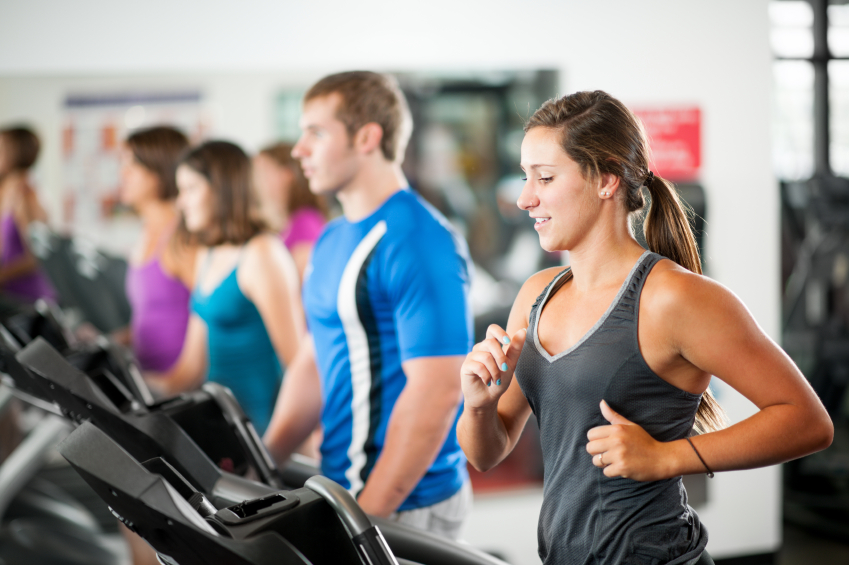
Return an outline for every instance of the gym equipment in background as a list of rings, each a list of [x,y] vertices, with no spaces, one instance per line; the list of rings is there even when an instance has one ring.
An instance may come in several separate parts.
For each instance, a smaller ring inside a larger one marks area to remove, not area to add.
[[[41,223],[35,223],[30,228],[29,234],[31,248],[57,292],[60,304],[64,308],[74,310],[77,316],[93,325],[100,331],[106,334],[129,325],[131,311],[124,289],[127,267],[126,261],[102,252],[91,243],[83,239],[57,234]]]
[[[291,465],[278,473],[249,421],[227,389],[210,383],[199,390],[151,405],[131,392],[126,383],[126,372],[120,377],[106,370],[87,373],[70,363],[75,357],[73,351],[62,354],[42,337],[37,337],[6,362],[18,375],[11,380],[25,384],[42,402],[57,407],[60,413],[74,422],[97,427],[137,462],[162,459],[194,490],[203,494],[216,510],[280,493],[284,483],[291,487],[301,487],[307,477],[318,473],[317,469],[302,465]],[[431,534],[374,518],[395,554],[422,563],[444,563],[450,565],[494,565],[502,562],[475,549]]]

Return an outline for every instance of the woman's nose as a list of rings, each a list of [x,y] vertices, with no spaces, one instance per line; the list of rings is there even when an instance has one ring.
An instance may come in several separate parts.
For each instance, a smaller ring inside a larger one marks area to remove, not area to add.
[[[526,182],[521,192],[517,201],[517,207],[523,210],[527,210],[538,205],[538,200],[532,190],[529,186],[530,182]]]

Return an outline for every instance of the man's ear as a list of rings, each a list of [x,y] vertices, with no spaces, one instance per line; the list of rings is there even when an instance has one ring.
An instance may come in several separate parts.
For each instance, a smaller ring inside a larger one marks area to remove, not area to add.
[[[367,154],[380,149],[383,136],[383,128],[378,124],[374,122],[370,122],[365,124],[358,130],[354,136],[353,144],[357,151]]]

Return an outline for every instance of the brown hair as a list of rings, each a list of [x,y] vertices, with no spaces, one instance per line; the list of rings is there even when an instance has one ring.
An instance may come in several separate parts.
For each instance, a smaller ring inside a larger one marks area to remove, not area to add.
[[[126,144],[137,162],[156,175],[159,181],[159,200],[171,200],[177,197],[177,189],[175,177],[176,169],[181,155],[189,145],[187,137],[181,132],[171,127],[165,126],[157,126],[135,132],[127,138]]]
[[[4,138],[7,143],[6,151],[10,151],[10,170],[28,170],[36,161],[40,151],[40,142],[38,136],[29,128],[25,126],[17,126],[0,130],[0,135]]]
[[[327,206],[324,199],[310,191],[308,182],[304,175],[299,162],[291,156],[293,145],[288,143],[278,142],[260,150],[259,154],[264,155],[273,160],[278,166],[288,169],[293,174],[293,185],[290,190],[288,196],[287,209],[290,214],[301,208],[311,208],[318,209],[326,218],[327,212]]]
[[[327,76],[320,80],[309,89],[304,98],[304,102],[337,93],[341,99],[335,117],[345,124],[348,134],[352,137],[363,126],[368,123],[377,123],[383,130],[381,149],[384,156],[388,161],[399,162],[403,160],[404,153],[412,131],[412,119],[406,100],[395,79],[389,76],[367,71],[352,71]]]
[[[621,198],[629,212],[637,212],[645,206],[644,185],[648,190],[651,202],[644,226],[646,241],[650,250],[670,259],[694,273],[702,274],[698,249],[685,209],[673,184],[649,172],[650,150],[642,125],[638,118],[619,101],[603,91],[576,93],[545,102],[525,124],[525,132],[537,126],[561,130],[561,146],[568,156],[579,165],[585,180],[599,182],[602,174],[612,174],[620,179]],[[696,416],[695,428],[699,433],[721,429],[725,424],[724,412],[708,388],[702,397]]]
[[[209,141],[185,153],[179,161],[178,165],[186,165],[204,177],[209,184],[212,195],[212,208],[211,221],[207,230],[198,236],[202,245],[213,246],[227,243],[236,244],[243,244],[259,233],[268,230],[268,226],[260,216],[258,202],[253,189],[251,178],[251,160],[240,147],[232,143],[224,141]]]

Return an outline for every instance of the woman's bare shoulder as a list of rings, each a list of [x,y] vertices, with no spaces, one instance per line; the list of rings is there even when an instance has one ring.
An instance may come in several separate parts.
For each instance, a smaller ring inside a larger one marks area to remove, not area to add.
[[[535,299],[555,277],[565,270],[567,268],[562,266],[556,266],[542,270],[536,273],[527,279],[523,285],[520,294],[524,292],[526,293],[533,294]]]
[[[692,315],[703,315],[707,310],[716,313],[722,312],[738,316],[743,315],[748,316],[747,310],[738,297],[730,290],[718,282],[706,276],[692,272],[668,259],[663,259],[653,268],[646,281],[641,298],[649,310],[661,318],[669,319]]]
[[[279,237],[275,233],[265,232],[257,235],[247,242],[242,266],[251,274],[260,276],[264,273],[279,273],[281,269],[285,269],[291,261],[289,254]]]
[[[266,257],[278,253],[283,245],[280,239],[276,234],[269,232],[262,232],[252,237],[246,244],[246,250],[248,254],[260,257]]]

